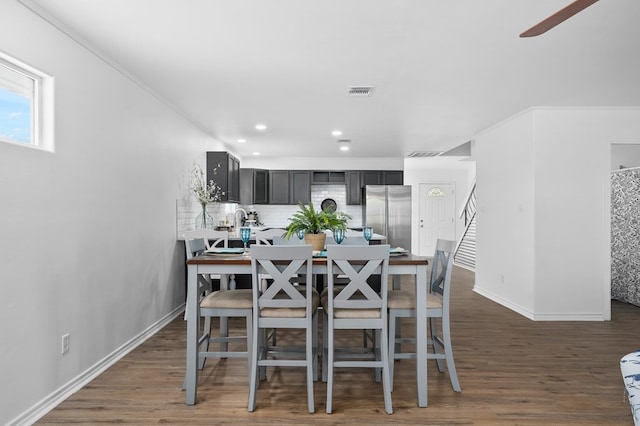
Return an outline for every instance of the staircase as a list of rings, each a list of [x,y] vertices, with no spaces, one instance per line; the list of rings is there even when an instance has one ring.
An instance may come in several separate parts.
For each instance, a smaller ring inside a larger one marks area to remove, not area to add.
[[[470,191],[465,204],[459,216],[464,217],[465,227],[465,231],[454,252],[454,263],[469,270],[475,270],[476,250],[476,184],[474,183]]]

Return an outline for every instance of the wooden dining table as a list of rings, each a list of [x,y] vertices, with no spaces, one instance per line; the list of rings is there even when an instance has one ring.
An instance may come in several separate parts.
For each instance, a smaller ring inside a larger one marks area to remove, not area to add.
[[[233,274],[251,274],[251,259],[249,254],[225,256],[206,254],[193,257],[187,261],[187,297],[186,306],[187,328],[185,388],[186,394],[186,405],[192,405],[196,403],[198,374],[198,353],[199,303],[197,276],[201,274],[219,274],[224,277]],[[403,255],[390,257],[388,271],[393,280],[398,284],[400,275],[415,275],[416,305],[416,372],[417,406],[422,407],[427,407],[427,328],[426,307],[428,290],[427,285],[427,270],[428,262],[427,258],[408,253]],[[312,269],[313,275],[327,275],[327,263],[326,258],[314,256]]]

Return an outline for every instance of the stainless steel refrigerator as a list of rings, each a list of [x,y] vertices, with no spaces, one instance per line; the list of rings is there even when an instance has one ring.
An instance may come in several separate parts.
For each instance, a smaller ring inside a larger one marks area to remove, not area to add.
[[[387,243],[394,247],[402,247],[411,251],[411,186],[395,185],[367,185],[364,189],[363,198],[364,202],[363,207],[363,226],[369,226],[373,227],[374,233],[386,236]]]

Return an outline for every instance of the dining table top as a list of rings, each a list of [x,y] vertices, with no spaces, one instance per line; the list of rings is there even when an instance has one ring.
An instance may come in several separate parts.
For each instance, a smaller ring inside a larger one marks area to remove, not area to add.
[[[248,265],[251,261],[250,253],[248,254],[225,255],[209,254],[204,254],[196,256],[186,261],[188,265],[204,265],[208,264],[213,265]],[[397,256],[389,256],[389,265],[419,265],[428,264],[428,258],[424,256],[419,256],[411,253],[408,253]],[[313,257],[313,265],[326,265],[327,257]]]

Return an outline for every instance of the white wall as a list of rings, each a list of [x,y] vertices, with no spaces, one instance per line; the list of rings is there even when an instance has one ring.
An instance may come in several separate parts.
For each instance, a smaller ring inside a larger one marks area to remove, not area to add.
[[[534,310],[535,263],[534,252],[534,148],[532,131],[533,125],[531,114],[521,114],[477,136],[475,140],[477,166],[476,265],[476,291],[530,318]]]
[[[25,415],[54,402],[56,393],[153,325],[174,313],[184,302],[184,256],[176,242],[176,200],[185,195],[188,173],[194,160],[204,162],[204,151],[225,149],[109,65],[15,1],[1,1],[0,6],[0,50],[55,77],[55,154],[0,142],[0,279],[2,295],[0,299],[0,424],[29,419]],[[61,335],[71,334],[71,352],[61,356]]]
[[[640,108],[534,108],[476,137],[478,168],[478,203],[486,212],[478,217],[478,266],[476,272],[476,288],[512,308],[529,306],[523,302],[530,294],[529,283],[511,280],[505,275],[505,284],[501,286],[496,281],[504,269],[504,254],[516,253],[533,258],[533,291],[532,312],[521,312],[531,318],[545,320],[606,320],[610,318],[610,152],[612,143],[632,143],[640,139]],[[524,188],[525,197],[533,196],[533,214],[527,204],[523,204],[524,214],[533,216],[533,239],[502,247],[500,235],[520,233],[519,212],[513,210],[513,200],[501,201],[497,194],[487,196],[486,191],[501,187],[501,182],[519,179],[517,174],[524,174],[533,186]],[[533,170],[525,168],[495,174],[505,156],[497,156],[499,146],[506,146],[509,140],[516,152],[520,149],[523,158],[532,154]],[[489,214],[499,209],[505,209],[503,224],[488,220]],[[527,150],[527,138],[533,142],[532,150]]]
[[[405,158],[404,163],[404,185],[412,185],[412,243],[411,252],[426,256],[432,256],[434,253],[419,253],[419,187],[420,183],[436,182],[440,183],[453,182],[455,186],[456,224],[456,241],[460,238],[465,230],[464,219],[457,216],[466,201],[466,198],[475,178],[475,161],[471,161],[465,157],[435,157],[433,158]]]

